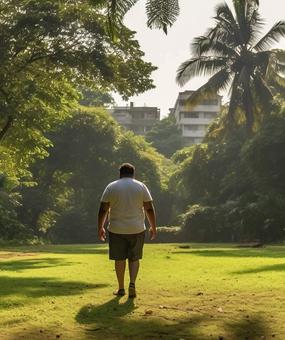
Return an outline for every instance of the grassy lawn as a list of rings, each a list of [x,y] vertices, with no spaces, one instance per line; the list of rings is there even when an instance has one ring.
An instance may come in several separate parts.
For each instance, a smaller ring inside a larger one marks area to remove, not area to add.
[[[174,339],[285,339],[285,247],[272,246],[261,249],[241,249],[229,246],[191,245],[187,248],[182,248],[178,245],[145,245],[145,254],[137,284],[138,298],[133,301],[124,297],[120,299],[111,296],[116,287],[112,261],[108,260],[106,245],[38,246],[1,249],[0,254],[0,339],[144,339],[159,338]]]

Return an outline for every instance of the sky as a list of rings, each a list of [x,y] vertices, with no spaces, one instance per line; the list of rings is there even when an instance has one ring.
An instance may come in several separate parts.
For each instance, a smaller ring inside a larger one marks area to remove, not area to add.
[[[177,21],[169,30],[167,36],[161,31],[154,29],[152,30],[146,27],[145,0],[140,0],[127,14],[125,20],[126,26],[137,32],[136,37],[145,53],[145,60],[152,62],[159,69],[151,74],[156,88],[129,99],[134,102],[136,106],[156,106],[161,109],[161,117],[165,116],[169,113],[169,108],[173,107],[179,92],[186,90],[195,90],[208,78],[196,78],[187,83],[184,87],[177,86],[175,79],[177,69],[180,64],[191,57],[190,52],[190,44],[195,37],[204,34],[207,29],[213,25],[214,8],[222,1],[216,0],[180,0],[180,15]],[[285,0],[260,0],[260,14],[265,20],[264,33],[270,29],[273,24],[280,20],[285,20]],[[126,105],[119,95],[115,95],[115,100],[118,105]],[[285,48],[285,37],[277,44],[272,47]],[[226,98],[227,93],[221,93]]]

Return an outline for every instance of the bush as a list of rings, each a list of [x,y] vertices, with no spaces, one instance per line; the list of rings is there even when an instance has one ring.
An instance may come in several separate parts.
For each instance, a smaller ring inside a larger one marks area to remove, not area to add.
[[[248,198],[242,197],[235,201],[229,201],[222,205],[216,206],[209,206],[193,205],[182,217],[182,234],[184,241],[201,242],[251,242],[260,241],[264,243],[277,242],[285,239],[285,197],[274,195],[258,195],[253,201],[248,201]]]
[[[180,242],[182,241],[181,236],[181,227],[173,226],[163,226],[157,228],[157,238],[155,241],[155,242],[160,243],[173,243]]]
[[[193,205],[185,214],[181,216],[182,222],[182,233],[183,241],[202,242],[229,241],[227,239],[231,237],[225,233],[223,219],[220,210],[215,207],[197,205]]]

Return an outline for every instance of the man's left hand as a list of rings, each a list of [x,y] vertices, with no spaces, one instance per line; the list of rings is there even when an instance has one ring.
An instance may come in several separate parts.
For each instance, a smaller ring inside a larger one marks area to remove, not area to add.
[[[100,241],[105,242],[106,238],[106,232],[104,227],[100,228],[98,230],[98,237]]]

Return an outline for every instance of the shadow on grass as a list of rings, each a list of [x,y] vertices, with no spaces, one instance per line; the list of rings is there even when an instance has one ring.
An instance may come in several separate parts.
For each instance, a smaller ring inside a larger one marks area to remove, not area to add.
[[[46,277],[42,277],[38,278],[34,277],[16,277],[0,276],[0,309],[13,308],[21,306],[21,302],[15,302],[15,304],[11,301],[5,301],[4,297],[9,297],[16,298],[14,297],[27,298],[37,298],[49,296],[50,297],[65,296],[76,295],[81,293],[86,290],[103,288],[109,285],[100,283],[98,284],[92,284],[79,281],[62,281],[54,278]]]
[[[107,302],[99,306],[89,305],[82,307],[76,317],[76,321],[82,324],[89,324],[100,321],[105,322],[107,315],[109,319],[110,318],[115,318],[122,317],[132,312],[135,308],[133,299],[129,299],[124,303],[120,303],[120,297],[115,297]]]
[[[285,263],[280,263],[282,264],[277,264],[265,266],[263,266],[256,268],[248,269],[240,271],[233,272],[233,274],[253,274],[265,272],[278,271],[285,271]]]
[[[255,315],[250,317],[239,320],[233,322],[229,322],[225,323],[224,328],[225,326],[226,334],[230,334],[230,339],[235,340],[246,339],[250,340],[259,339],[266,339],[276,336],[272,332],[270,328],[265,321],[262,316],[257,316]]]
[[[67,266],[73,264],[72,262],[66,262],[66,261],[62,259],[52,258],[42,258],[38,259],[28,259],[4,261],[0,261],[0,271],[20,271],[34,269],[40,269],[58,266]]]
[[[148,316],[143,315],[133,318],[129,315],[136,309],[133,300],[128,300],[124,303],[120,303],[120,298],[115,298],[99,306],[88,305],[81,308],[76,317],[78,323],[86,325],[86,337],[93,335],[99,338],[118,339],[147,339],[158,338],[179,339],[183,338],[199,340],[211,337],[225,339],[260,339],[267,336],[272,333],[262,316],[251,315],[239,320],[222,322],[213,319],[207,315],[197,315],[187,318],[174,319],[170,322],[164,318],[157,315]],[[216,334],[210,334],[206,335],[202,328],[212,326],[212,330],[216,329]],[[215,323],[219,323],[218,331]]]
[[[256,340],[267,339],[275,337],[278,338],[278,331],[275,335],[268,327],[262,317],[258,316],[252,316],[248,319],[243,319],[231,322],[224,322],[217,328],[213,327],[209,334],[203,332],[203,328],[208,326],[207,317],[197,316],[171,324],[167,324],[161,320],[150,318],[135,320],[120,318],[116,319],[112,318],[109,321],[110,315],[106,313],[105,318],[105,322],[96,322],[96,325],[90,322],[90,328],[84,330],[82,327],[76,329],[76,333],[70,332],[66,335],[64,330],[60,329],[55,330],[35,327],[23,330],[14,335],[7,337],[12,340],[27,339],[31,340],[36,339],[54,339],[59,338],[76,340],[79,339],[103,339],[110,340],[114,339],[118,340],[131,339],[135,340],[146,339],[165,339],[176,340],[180,339],[199,340],[213,339],[236,340]],[[79,313],[81,319],[85,313],[84,308]],[[85,320],[84,324],[88,323]],[[211,323],[216,323],[212,320]]]
[[[206,314],[196,315],[186,318],[171,319],[171,314],[168,319],[163,316],[153,314],[150,316],[136,314],[132,318],[132,314],[136,308],[132,300],[128,300],[124,303],[119,303],[120,298],[115,298],[101,305],[96,306],[88,305],[81,308],[76,317],[76,321],[81,324],[85,325],[86,338],[93,336],[99,339],[103,338],[114,339],[156,339],[160,338],[169,339],[181,339],[183,338],[199,340],[212,338],[237,340],[244,339],[261,339],[272,333],[262,316],[251,315],[239,320],[222,322],[224,320],[214,319]],[[205,333],[206,328],[210,334]]]
[[[246,258],[251,257],[274,258],[285,258],[285,247],[280,247],[275,249],[274,248],[264,249],[243,249],[237,248],[233,249],[207,250],[186,250],[188,251],[176,250],[172,251],[173,254],[177,254],[194,255],[206,257],[223,257]]]
[[[130,299],[123,303],[120,303],[120,298],[116,297],[99,306],[88,305],[81,308],[76,317],[76,321],[79,323],[87,326],[85,330],[87,338],[92,335],[97,338],[120,339],[145,339],[169,337],[175,335],[175,339],[187,334],[187,339],[190,335],[194,335],[200,322],[204,321],[206,317],[195,316],[190,319],[184,319],[179,322],[168,323],[163,320],[155,317],[143,316],[139,319],[132,319],[130,314],[132,314],[136,308],[134,300]],[[196,336],[192,338],[198,339]]]
[[[36,253],[43,253],[66,254],[108,254],[108,249],[106,244],[102,245],[97,244],[87,245],[79,245],[73,244],[75,245],[41,245],[31,246],[9,247],[0,247],[0,251],[16,252],[29,253],[31,252]]]

